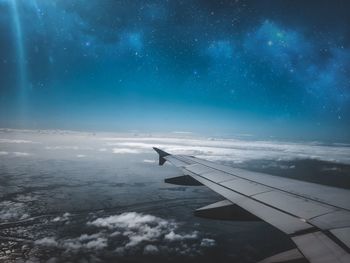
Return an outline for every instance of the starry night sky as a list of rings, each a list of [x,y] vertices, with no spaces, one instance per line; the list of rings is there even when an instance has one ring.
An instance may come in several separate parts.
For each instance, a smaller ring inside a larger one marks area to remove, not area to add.
[[[175,1],[61,0],[0,0],[0,127],[125,131],[135,130],[151,132],[190,131],[213,135],[250,134],[263,138],[270,137],[335,141],[350,141],[350,1],[303,1],[299,0],[273,1],[203,1],[197,0]]]

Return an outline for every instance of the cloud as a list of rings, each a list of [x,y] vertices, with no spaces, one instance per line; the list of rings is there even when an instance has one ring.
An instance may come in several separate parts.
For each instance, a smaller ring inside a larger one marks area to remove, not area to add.
[[[105,238],[98,237],[97,239],[93,240],[90,241],[85,244],[87,245],[85,245],[87,249],[97,249],[97,250],[105,248],[107,245],[107,239]]]
[[[54,237],[45,237],[41,239],[34,241],[35,244],[38,245],[51,247],[52,246],[61,248],[69,250],[78,250],[82,249],[93,250],[99,250],[105,248],[107,245],[107,238],[103,237],[100,236],[100,234],[88,235],[84,234],[79,237],[74,239],[58,240]]]
[[[152,255],[160,253],[188,255],[201,253],[201,248],[208,247],[210,242],[214,245],[216,241],[207,241],[212,239],[202,237],[198,231],[183,232],[179,230],[179,224],[172,220],[168,220],[151,215],[134,212],[127,212],[121,214],[98,218],[87,222],[90,234],[82,234],[77,237],[59,239],[51,236],[38,239],[33,243],[43,246],[54,246],[72,253],[79,253],[79,251],[92,252],[104,251],[107,250],[112,253],[122,256],[134,254]],[[51,220],[54,222],[64,221],[65,215]],[[66,218],[71,216],[67,214]]]
[[[46,146],[45,149],[50,150],[77,150],[81,149],[80,147],[76,146]]]
[[[163,237],[167,240],[172,241],[181,241],[187,239],[196,239],[198,236],[198,232],[194,232],[190,234],[185,234],[183,235],[174,233],[174,231],[172,231]]]
[[[136,154],[140,153],[140,151],[135,149],[127,148],[113,148],[112,152],[116,154]]]
[[[64,222],[69,220],[69,218],[71,215],[71,214],[67,212],[65,213],[61,216],[55,217],[53,220],[52,218],[52,222]]]
[[[305,142],[299,143],[279,141],[259,141],[231,139],[195,138],[175,138],[145,137],[133,138],[120,138],[109,138],[108,144],[121,147],[125,153],[129,152],[147,153],[152,152],[152,147],[156,146],[173,154],[194,155],[198,157],[214,161],[232,161],[238,163],[251,160],[282,160],[305,159],[316,159],[326,161],[330,161],[350,164],[350,146],[346,144],[339,145],[333,144],[327,145],[315,142]]]
[[[101,152],[106,152],[108,150],[105,148],[99,148],[98,151]]]
[[[143,253],[147,255],[148,254],[152,254],[150,255],[157,254],[159,251],[159,249],[157,248],[158,247],[150,244],[148,246],[147,244],[144,248]]]
[[[172,133],[176,134],[180,134],[181,136],[181,134],[185,135],[189,135],[193,134],[193,132],[185,131],[173,131]]]
[[[0,139],[0,143],[6,143],[21,144],[37,144],[38,142],[31,141],[29,140],[13,139]]]
[[[146,163],[154,163],[157,161],[155,160],[144,159],[143,162]]]
[[[19,157],[30,156],[31,154],[30,153],[22,152],[13,152],[13,155]]]
[[[30,216],[26,213],[26,207],[24,203],[20,202],[6,201],[2,201],[4,202],[0,202],[0,220],[3,221],[7,221],[24,219]]]
[[[188,240],[197,240],[199,237],[199,233],[195,231],[188,233],[175,233],[178,227],[177,223],[170,221],[151,215],[147,215],[134,212],[130,212],[103,218],[99,218],[88,223],[88,225],[105,228],[113,231],[114,232],[110,235],[122,237],[124,238],[123,245],[117,248],[118,253],[125,253],[126,250],[137,247],[145,243],[152,243],[145,246],[144,253],[156,253],[159,249],[155,247],[154,243],[177,242],[182,243]]]
[[[297,166],[293,165],[286,165],[275,163],[272,163],[274,162],[268,164],[262,165],[262,168],[278,168],[284,170],[289,169],[293,169]]]
[[[214,246],[216,242],[215,241],[215,240],[207,238],[203,238],[200,245],[202,247],[209,247]]]
[[[118,215],[112,216],[104,218],[99,218],[91,222],[88,222],[88,224],[93,225],[99,227],[106,227],[110,229],[114,229],[119,227],[124,228],[132,229],[141,227],[142,226],[150,224],[156,224],[162,226],[168,225],[167,221],[157,217],[150,215],[144,215],[139,213],[133,212],[127,212],[129,213],[125,213]]]
[[[297,159],[314,159],[341,163],[350,164],[350,144],[326,144],[315,142],[294,142],[271,140],[267,141],[235,139],[222,139],[199,137],[192,136],[185,138],[172,137],[168,135],[164,137],[159,136],[155,137],[141,135],[132,137],[123,136],[116,134],[115,137],[110,137],[94,136],[95,143],[93,148],[86,144],[86,141],[81,141],[85,144],[53,146],[47,146],[46,149],[59,150],[70,150],[97,149],[93,154],[118,154],[125,155],[130,154],[155,154],[152,147],[158,147],[173,154],[193,155],[197,157],[207,159],[213,161],[228,161],[238,163],[253,160],[272,160],[276,161],[283,160],[287,161]],[[14,152],[8,151],[1,151],[0,155],[21,156],[28,156],[32,153],[24,152]],[[152,163],[156,162],[156,158],[152,159],[150,155],[150,158],[140,159],[145,163]],[[86,154],[77,152],[75,156],[82,159]],[[51,133],[47,131],[46,134],[57,134],[57,131]],[[84,133],[74,133],[74,136],[82,134],[86,136]],[[37,156],[41,152],[35,152]],[[294,167],[284,167],[291,169]],[[65,134],[68,138],[69,134]],[[86,137],[86,140],[91,137]]]
[[[58,244],[54,237],[44,237],[44,238],[37,240],[34,242],[36,245],[49,246],[57,246]]]

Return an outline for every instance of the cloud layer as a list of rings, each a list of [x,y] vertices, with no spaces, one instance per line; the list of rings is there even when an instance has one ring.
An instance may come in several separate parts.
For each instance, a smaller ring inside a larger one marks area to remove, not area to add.
[[[145,137],[133,138],[114,138],[102,139],[108,141],[106,144],[114,147],[118,146],[124,151],[128,149],[133,152],[145,153],[150,152],[154,146],[161,148],[174,154],[193,155],[198,157],[216,161],[232,161],[237,163],[252,160],[264,159],[267,160],[282,160],[305,159],[315,159],[327,161],[333,161],[343,163],[350,164],[350,145],[340,144],[327,145],[315,142],[302,142],[298,143],[278,141],[262,141],[206,138],[188,138],[184,139],[178,138],[149,138]]]
[[[152,147],[158,147],[173,154],[193,155],[202,158],[214,161],[231,161],[237,163],[253,160],[270,160],[277,161],[282,160],[305,159],[313,159],[350,164],[350,145],[337,143],[329,144],[318,142],[294,142],[274,140],[254,140],[251,136],[246,139],[227,139],[189,135],[178,134],[174,135],[174,133],[158,136],[139,134],[136,136],[129,133],[123,134],[111,134],[107,137],[102,133],[89,134],[74,132],[76,133],[69,133],[57,134],[57,131],[47,131],[38,133],[37,131],[28,131],[24,132],[17,130],[10,133],[3,132],[0,138],[4,145],[0,152],[0,158],[17,157],[26,157],[31,156],[57,158],[79,158],[83,160],[96,159],[115,158],[117,154],[120,157],[129,155],[154,154]],[[154,159],[149,155],[140,157],[140,162],[147,163],[153,163],[157,161],[155,154]],[[35,142],[37,143],[22,143],[25,142]]]

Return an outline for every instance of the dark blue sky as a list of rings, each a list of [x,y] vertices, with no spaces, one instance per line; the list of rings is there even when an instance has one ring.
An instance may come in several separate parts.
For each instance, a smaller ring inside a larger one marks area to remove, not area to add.
[[[213,135],[250,134],[260,137],[274,136],[282,138],[340,141],[350,141],[350,111],[350,5],[348,1],[190,1],[128,1],[106,0],[0,0],[0,127],[76,129],[85,130],[123,131],[136,130],[151,132],[158,131],[190,131]]]

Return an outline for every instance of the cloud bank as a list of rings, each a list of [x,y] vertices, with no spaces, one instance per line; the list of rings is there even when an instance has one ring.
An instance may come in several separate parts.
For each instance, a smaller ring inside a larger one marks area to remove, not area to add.
[[[201,138],[165,138],[160,137],[116,138],[104,138],[107,146],[120,147],[115,149],[122,149],[123,152],[142,153],[148,153],[152,152],[152,147],[156,146],[174,154],[192,155],[214,161],[230,161],[238,163],[251,160],[265,159],[266,160],[282,160],[305,159],[315,159],[350,164],[350,146],[346,144],[335,144],[327,145],[316,142],[302,142],[298,143],[278,141],[262,141],[227,139]]]
[[[96,133],[93,136],[85,133],[68,133],[63,135],[57,134],[57,131],[47,131],[38,137],[36,131],[27,132],[17,131],[10,134],[3,133],[1,140],[5,142],[12,141],[16,141],[16,143],[7,144],[0,150],[0,158],[14,157],[22,157],[34,155],[47,157],[64,156],[68,158],[72,156],[79,158],[87,157],[92,158],[98,158],[113,157],[113,154],[117,155],[140,154],[150,154],[154,153],[152,147],[158,147],[173,154],[192,155],[197,157],[215,161],[227,161],[238,163],[253,160],[270,160],[277,161],[281,160],[310,159],[350,164],[350,144],[326,144],[318,142],[294,142],[274,140],[232,139],[228,139],[194,136],[189,136],[183,137],[180,135],[175,137],[168,134],[157,136],[142,134],[133,134],[129,133],[121,134],[111,134],[107,137],[102,133]],[[145,163],[151,163],[156,161],[156,155],[154,159],[150,156],[142,156],[141,160]],[[51,143],[58,140],[58,136],[63,145],[50,146]],[[29,143],[18,143],[24,141],[32,143],[34,136],[39,143],[27,145]]]

